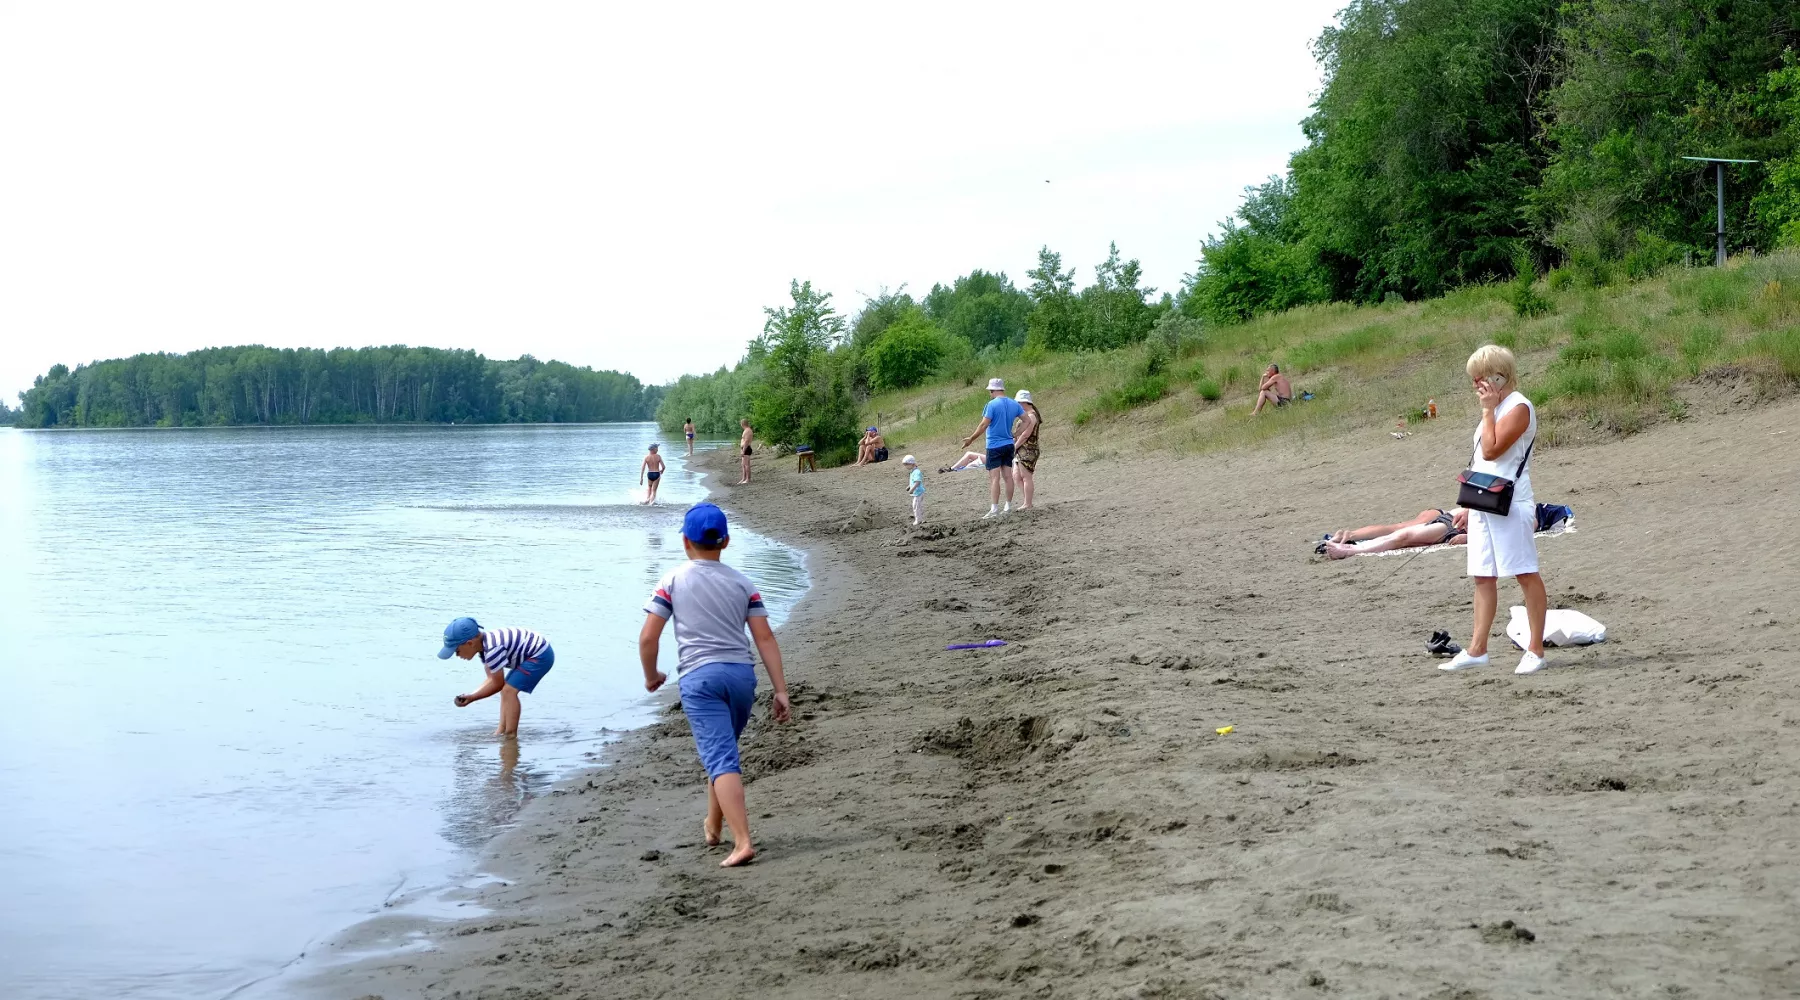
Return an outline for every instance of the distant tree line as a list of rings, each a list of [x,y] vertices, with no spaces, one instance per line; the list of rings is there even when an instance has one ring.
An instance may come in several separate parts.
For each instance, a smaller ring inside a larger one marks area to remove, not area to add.
[[[1461,284],[1556,268],[1555,278],[1590,284],[1641,276],[1688,256],[1709,259],[1714,245],[1715,177],[1707,166],[1680,158],[1687,155],[1761,160],[1729,168],[1726,207],[1732,250],[1800,243],[1800,69],[1793,50],[1800,27],[1800,4],[1771,0],[1353,0],[1314,45],[1326,79],[1287,173],[1249,190],[1241,209],[1203,248],[1202,261],[1179,297],[1183,314],[1220,324],[1315,301],[1434,297]]]
[[[204,349],[183,354],[142,354],[70,368],[56,364],[20,397],[19,427],[112,427],[389,422],[600,422],[650,419],[664,390],[642,385],[634,376],[525,357],[510,361],[492,360],[472,351],[403,347],[320,350],[246,346]]]

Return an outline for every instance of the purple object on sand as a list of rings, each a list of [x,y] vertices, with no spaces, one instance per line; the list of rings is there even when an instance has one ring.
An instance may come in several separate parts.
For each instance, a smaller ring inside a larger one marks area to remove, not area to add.
[[[994,639],[979,643],[955,644],[944,647],[947,651],[988,648],[1002,646],[1008,644],[1003,640]]]

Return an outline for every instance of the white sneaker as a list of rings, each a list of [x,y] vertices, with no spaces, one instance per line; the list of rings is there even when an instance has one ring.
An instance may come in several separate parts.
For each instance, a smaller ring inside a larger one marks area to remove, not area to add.
[[[1010,514],[1012,511],[1012,506],[1010,502],[1008,502],[1003,505],[1001,513],[1003,514]]]
[[[1523,656],[1515,670],[1515,674],[1523,675],[1535,673],[1543,669],[1548,665],[1545,658],[1527,651]]]
[[[990,519],[998,517],[1000,513],[998,506],[991,506],[989,511],[981,517],[984,519]]]
[[[1471,656],[1466,650],[1458,653],[1448,662],[1439,666],[1440,670],[1448,672],[1459,671],[1488,665],[1489,657],[1485,654],[1478,656]]]

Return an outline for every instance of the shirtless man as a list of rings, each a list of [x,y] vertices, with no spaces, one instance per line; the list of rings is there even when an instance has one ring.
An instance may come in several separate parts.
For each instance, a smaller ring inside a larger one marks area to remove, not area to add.
[[[1412,519],[1396,524],[1370,526],[1338,532],[1320,543],[1315,550],[1330,559],[1341,559],[1361,554],[1413,547],[1422,547],[1440,544],[1467,544],[1468,510],[1458,507],[1447,509],[1427,509]]]
[[[742,431],[740,441],[741,463],[741,481],[736,485],[747,485],[751,480],[751,466],[753,431],[749,420],[745,418],[740,420]]]
[[[1291,401],[1293,394],[1290,382],[1281,372],[1277,364],[1271,364],[1265,371],[1264,376],[1260,384],[1256,405],[1252,415],[1259,415],[1265,404],[1273,402],[1277,407],[1284,406]]]
[[[859,456],[855,465],[859,467],[875,462],[876,450],[885,446],[885,441],[876,427],[869,427],[859,442]]]
[[[686,456],[690,458],[693,456],[693,452],[695,436],[695,427],[690,417],[684,421],[684,431],[686,442]]]
[[[644,483],[645,476],[648,476],[648,490],[642,505],[655,504],[661,477],[666,468],[664,460],[659,452],[659,444],[652,443],[648,447],[648,453],[641,464],[640,471],[640,486]]]

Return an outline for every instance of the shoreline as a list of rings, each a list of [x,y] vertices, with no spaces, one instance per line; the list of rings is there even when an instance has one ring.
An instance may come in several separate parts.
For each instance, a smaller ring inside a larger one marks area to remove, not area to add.
[[[1083,462],[1069,428],[1047,428],[1038,511],[983,523],[978,474],[929,477],[926,530],[907,529],[897,463],[795,476],[784,461],[760,457],[751,488],[708,487],[734,519],[805,552],[813,586],[780,632],[797,721],[782,728],[766,721],[767,688],[744,740],[745,775],[760,857],[749,868],[724,873],[698,839],[703,790],[684,722],[673,713],[611,745],[608,766],[544,797],[490,847],[515,881],[470,892],[493,915],[436,929],[433,949],[326,969],[311,984],[329,997],[766,995],[1167,997],[1373,995],[1439,998],[1555,994],[1789,996],[1800,984],[1786,930],[1800,916],[1790,822],[1800,796],[1800,701],[1778,668],[1800,647],[1800,628],[1777,605],[1799,583],[1784,472],[1800,471],[1799,405],[1790,402],[1663,427],[1609,445],[1547,450],[1534,471],[1541,500],[1575,506],[1582,532],[1541,545],[1553,605],[1586,609],[1610,628],[1606,645],[1553,652],[1549,671],[1519,679],[1503,666],[1445,676],[1421,650],[1433,627],[1466,633],[1470,593],[1459,553],[1327,563],[1305,557],[1321,530],[1402,517],[1445,500],[1468,428],[1437,425],[1390,444],[1380,429],[1197,459],[1151,455]],[[945,654],[943,644],[996,637],[1008,647]],[[928,466],[948,447],[907,441]]]

